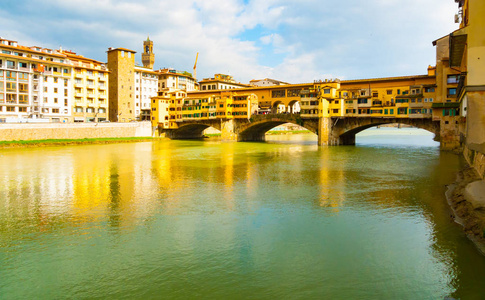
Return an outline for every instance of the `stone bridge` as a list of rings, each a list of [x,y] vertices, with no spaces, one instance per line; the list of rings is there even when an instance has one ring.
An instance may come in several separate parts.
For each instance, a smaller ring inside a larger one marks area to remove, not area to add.
[[[279,125],[287,123],[291,123],[299,125],[318,135],[318,145],[323,146],[350,145],[355,145],[355,135],[364,130],[376,126],[387,124],[404,124],[423,129],[435,134],[435,140],[440,141],[440,121],[434,121],[430,118],[395,118],[361,117],[331,117],[309,118],[301,118],[299,114],[267,114],[263,115],[254,115],[249,119],[218,119],[194,121],[187,121],[180,124],[178,129],[166,129],[161,131],[167,137],[174,139],[190,139],[201,138],[204,130],[210,126],[221,131],[221,138],[224,140],[241,141],[264,141],[266,132]]]

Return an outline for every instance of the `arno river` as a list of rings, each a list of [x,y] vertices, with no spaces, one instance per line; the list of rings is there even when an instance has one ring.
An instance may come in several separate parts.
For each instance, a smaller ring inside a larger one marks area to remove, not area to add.
[[[268,299],[441,299],[448,297],[482,300],[485,296],[485,259],[451,219],[444,195],[445,185],[451,183],[463,163],[459,156],[441,152],[431,136],[407,129],[378,129],[357,138],[357,146],[318,148],[314,135],[274,136],[265,143],[227,143],[216,141],[168,141],[120,144],[33,148],[0,150],[0,299],[149,299],[153,298]]]

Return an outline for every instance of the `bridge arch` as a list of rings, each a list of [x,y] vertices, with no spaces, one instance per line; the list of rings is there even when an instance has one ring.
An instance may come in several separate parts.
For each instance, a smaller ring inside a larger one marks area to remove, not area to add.
[[[197,139],[203,137],[203,131],[208,128],[212,127],[218,130],[222,129],[221,128],[221,124],[219,120],[215,120],[211,121],[208,120],[204,121],[198,121],[200,122],[195,121],[192,123],[181,123],[179,128],[166,131],[167,137],[174,139]]]
[[[241,126],[240,126],[238,134],[238,141],[265,141],[265,133],[273,128],[286,123],[290,123],[298,125],[303,127],[307,129],[316,134],[318,133],[318,120],[302,120],[299,115],[289,114],[281,114],[275,115],[253,116],[249,122]]]
[[[355,144],[355,138],[356,134],[362,131],[376,126],[388,124],[403,124],[426,130],[434,134],[434,140],[439,142],[440,134],[440,126],[439,122],[435,122],[430,119],[416,119],[394,118],[385,119],[379,118],[350,118],[346,119],[338,119],[333,126],[331,134],[336,142],[336,144],[347,145],[351,145]]]

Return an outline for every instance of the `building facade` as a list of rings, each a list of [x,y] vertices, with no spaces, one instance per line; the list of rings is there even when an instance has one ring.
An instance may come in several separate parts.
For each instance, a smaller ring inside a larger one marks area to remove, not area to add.
[[[111,48],[107,51],[108,57],[109,81],[109,120],[112,122],[130,122],[136,120],[135,109],[135,88],[135,51],[123,48]]]
[[[190,72],[183,71],[179,71],[174,69],[170,69],[166,68],[167,69],[161,69],[157,71],[159,76],[159,82],[158,86],[160,90],[164,89],[175,90],[182,90],[188,92],[196,90],[198,85],[195,79]]]
[[[64,54],[72,62],[73,68],[74,100],[72,104],[72,120],[75,122],[100,122],[108,120],[108,71],[106,65],[103,63],[92,59],[86,58],[73,52],[60,50],[60,53]]]
[[[236,82],[232,76],[223,74],[215,74],[213,78],[206,78],[200,81],[199,82],[199,86],[201,91],[212,90],[218,90],[235,89],[249,87],[250,85],[240,83]]]
[[[30,47],[21,46],[15,41],[0,38],[0,122],[25,122],[29,121],[62,122],[69,122],[71,118],[73,87],[72,82],[73,66],[68,58],[54,50],[34,46]]]
[[[463,136],[463,141],[465,145],[465,156],[471,165],[475,167],[482,178],[485,177],[485,58],[485,41],[483,31],[485,27],[485,1],[479,0],[454,0],[458,5],[458,13],[455,18],[460,24],[459,29],[453,32],[443,42],[449,47],[449,67],[457,71],[452,78],[456,84],[454,97],[460,106],[460,113],[463,126],[460,130]]]
[[[134,88],[135,102],[134,112],[136,121],[150,121],[151,102],[151,98],[157,96],[158,89],[159,77],[158,73],[149,68],[135,66],[134,70],[135,72]]]

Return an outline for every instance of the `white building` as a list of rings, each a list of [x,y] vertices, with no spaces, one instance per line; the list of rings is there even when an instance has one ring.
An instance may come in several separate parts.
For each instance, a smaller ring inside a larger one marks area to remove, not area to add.
[[[151,102],[151,98],[157,96],[158,88],[159,76],[157,72],[150,69],[138,66],[135,66],[134,70],[135,70],[135,89],[135,119],[141,121],[146,120],[150,120]]]
[[[196,90],[197,83],[190,73],[181,71],[178,71],[174,69],[162,69],[158,71],[159,77],[159,89],[161,90],[165,89],[174,90],[176,89],[188,92]]]
[[[17,122],[35,119],[42,119],[54,122],[70,122],[71,114],[73,88],[72,83],[73,72],[69,59],[53,50],[36,47],[28,47],[20,46],[17,42],[0,38],[0,122]]]
[[[256,80],[252,80],[250,81],[250,85],[253,86],[261,87],[266,86],[285,85],[289,84],[289,83],[276,80],[267,78],[263,79]]]

